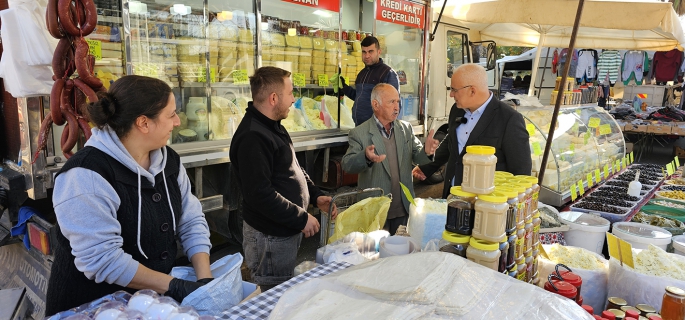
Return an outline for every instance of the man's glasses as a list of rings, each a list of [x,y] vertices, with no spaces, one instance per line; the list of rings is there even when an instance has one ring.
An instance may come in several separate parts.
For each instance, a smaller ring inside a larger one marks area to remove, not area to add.
[[[455,94],[460,90],[465,88],[472,87],[472,85],[466,85],[468,86],[464,86],[460,88],[455,89],[455,88],[450,87],[450,91],[454,94]]]

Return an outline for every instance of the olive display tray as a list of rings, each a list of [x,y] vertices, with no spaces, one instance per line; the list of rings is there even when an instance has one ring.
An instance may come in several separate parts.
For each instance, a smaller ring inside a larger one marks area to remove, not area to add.
[[[615,206],[607,205],[607,206],[615,208],[622,210],[626,210],[624,214],[618,214],[607,212],[576,207],[576,204],[581,203],[582,199],[580,201],[570,206],[570,209],[573,211],[585,212],[590,213],[597,213],[602,217],[608,220],[612,223],[624,221],[627,216],[628,216],[633,212],[637,205],[637,203],[630,208],[619,207]]]

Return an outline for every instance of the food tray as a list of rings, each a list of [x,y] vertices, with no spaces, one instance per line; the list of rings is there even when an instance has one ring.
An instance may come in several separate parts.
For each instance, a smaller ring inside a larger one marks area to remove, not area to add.
[[[661,195],[662,192],[665,192],[663,191],[659,191],[655,192],[655,198],[665,199],[680,203],[685,203],[685,200],[681,200],[669,198]]]
[[[590,194],[600,191],[605,191],[614,192],[618,192],[611,189],[611,186],[600,186],[591,192]],[[650,191],[647,191],[641,190],[640,195],[637,200],[633,201],[634,200],[627,200],[625,201],[637,202],[641,202]]]
[[[611,223],[625,221],[626,217],[630,216],[630,214],[635,210],[636,206],[629,208],[610,206],[611,207],[627,211],[623,214],[618,214],[607,212],[576,207],[577,204],[582,203],[582,200],[570,206],[571,211],[576,211],[589,213],[598,214],[602,217],[610,221]]]
[[[642,207],[640,211],[647,214],[656,215],[675,220],[685,222],[685,211],[678,209],[660,206],[661,205],[655,205],[649,204]]]
[[[657,203],[660,202],[668,202],[676,205],[685,206],[685,204],[679,201],[665,198],[655,198],[655,199],[648,200],[650,201],[645,205],[651,205],[664,207],[679,211],[681,211],[685,216],[685,208],[677,208],[666,206]]]
[[[681,184],[678,184],[674,183],[674,181],[675,179],[664,180],[664,185],[669,185],[684,186],[685,188],[685,185]]]
[[[664,190],[665,191],[670,191],[677,190],[684,191],[685,193],[685,186],[666,185],[661,185],[658,190],[660,191]]]

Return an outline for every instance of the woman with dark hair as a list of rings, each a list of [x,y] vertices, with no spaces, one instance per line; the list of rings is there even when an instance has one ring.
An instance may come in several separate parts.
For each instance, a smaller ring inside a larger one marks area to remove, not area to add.
[[[47,291],[46,316],[75,307],[119,290],[133,292],[139,289],[151,289],[180,301],[190,293],[212,279],[209,260],[209,229],[198,200],[191,192],[191,185],[177,153],[166,145],[174,127],[181,123],[176,113],[175,99],[170,87],[161,80],[140,76],[125,76],[114,82],[108,92],[99,94],[99,101],[87,105],[87,113],[96,127],[85,146],[69,159],[55,178],[53,204],[57,220],[57,244]],[[176,239],[177,235],[196,272],[198,282],[181,280],[168,275],[174,265],[177,252]]]

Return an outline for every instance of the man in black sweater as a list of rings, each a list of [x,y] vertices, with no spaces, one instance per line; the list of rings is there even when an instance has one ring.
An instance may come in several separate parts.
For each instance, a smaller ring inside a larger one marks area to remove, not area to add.
[[[298,248],[303,234],[307,237],[313,236],[319,231],[320,225],[316,218],[305,211],[310,203],[327,212],[332,199],[325,195],[316,187],[297,161],[290,136],[280,122],[287,117],[290,107],[295,101],[292,82],[288,71],[273,67],[258,68],[250,80],[253,102],[249,103],[245,114],[232,139],[229,155],[237,176],[238,183],[243,195],[243,247],[246,263],[255,282],[265,291],[291,278],[295,267]],[[337,210],[333,210],[332,216],[337,215]]]

